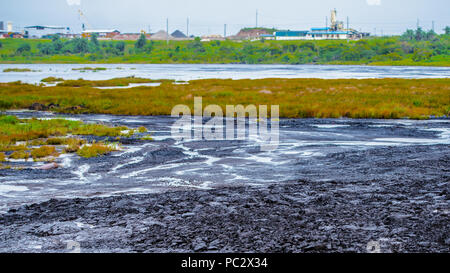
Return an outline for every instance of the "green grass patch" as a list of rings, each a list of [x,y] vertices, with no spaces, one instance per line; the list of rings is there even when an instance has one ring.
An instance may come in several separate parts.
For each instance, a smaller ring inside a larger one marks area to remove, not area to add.
[[[132,83],[171,83],[175,80],[160,79],[162,80],[156,80],[141,78],[136,78],[132,76],[130,77],[120,78],[116,78],[108,80],[104,80],[94,81],[81,79],[75,80],[68,80],[58,83],[57,86],[68,87],[107,87],[124,86],[128,86]]]
[[[89,158],[96,157],[108,154],[111,152],[116,150],[115,148],[110,145],[104,144],[106,143],[93,143],[90,145],[86,145],[79,149],[77,152],[78,155],[85,158]]]
[[[356,118],[406,118],[421,119],[437,116],[450,115],[450,79],[343,79],[335,80],[313,79],[268,79],[248,80],[208,79],[206,80],[195,80],[183,85],[167,84],[151,87],[139,87],[116,90],[103,90],[83,87],[79,88],[67,86],[45,87],[16,83],[0,84],[0,99],[10,103],[3,105],[2,109],[14,109],[27,108],[34,103],[48,104],[52,103],[61,105],[52,111],[64,113],[77,113],[74,107],[83,105],[82,111],[88,113],[124,115],[170,115],[173,107],[182,103],[193,109],[194,97],[203,97],[203,106],[213,104],[219,105],[225,114],[226,105],[280,105],[280,117],[293,118],[337,118],[341,117]],[[122,128],[110,128],[71,121],[50,121],[47,127],[38,121],[32,121],[33,126],[27,125],[12,125],[18,122],[14,117],[2,117],[0,121],[0,133],[2,127],[27,128],[24,132],[14,133],[17,129],[9,130],[10,135],[18,134],[14,139],[23,140],[34,138],[63,135],[67,132],[74,134],[93,134],[101,136],[126,136],[132,131]],[[65,124],[62,129],[58,123]]]
[[[77,153],[83,157],[92,157],[106,154],[116,149],[114,145],[110,145],[103,143],[89,143],[81,138],[75,137],[65,137],[68,135],[90,135],[102,137],[119,137],[123,136],[128,137],[143,129],[131,129],[124,126],[112,127],[101,124],[87,124],[80,121],[67,120],[63,119],[40,120],[35,118],[29,119],[19,119],[14,116],[8,116],[0,115],[0,162],[22,159],[27,160],[31,157],[36,161],[44,159],[48,161],[50,159],[58,156],[62,153]],[[10,153],[8,157],[4,153]]]
[[[32,150],[31,152],[31,156],[34,160],[50,156],[57,156],[56,148],[53,146],[43,146]]]
[[[46,83],[50,83],[61,82],[65,80],[61,78],[52,77],[48,77],[43,79],[40,81]]]
[[[107,70],[107,68],[99,67],[84,67],[82,68],[74,68],[71,70],[76,71],[83,71],[81,72],[88,71],[96,72],[99,71],[103,71]]]
[[[11,72],[32,72],[32,70],[30,69],[25,69],[27,68],[22,69],[18,68],[8,68],[10,69],[5,69],[2,71],[6,73]]]

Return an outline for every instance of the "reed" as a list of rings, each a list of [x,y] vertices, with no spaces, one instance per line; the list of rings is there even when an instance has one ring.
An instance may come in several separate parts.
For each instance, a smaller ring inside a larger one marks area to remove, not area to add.
[[[191,81],[187,84],[179,85],[165,82],[158,86],[146,86],[124,89],[97,89],[85,87],[76,88],[68,86],[44,87],[19,83],[0,83],[0,109],[17,109],[26,108],[36,102],[44,104],[56,104],[61,106],[52,111],[63,113],[93,113],[127,115],[170,115],[173,107],[178,104],[184,104],[193,109],[194,96],[203,97],[203,105],[217,104],[225,111],[225,105],[280,105],[280,117],[291,118],[371,118],[394,119],[401,118],[426,119],[435,116],[439,117],[450,114],[450,79],[343,79],[335,80],[313,79],[272,79],[244,80],[209,79]],[[40,134],[30,129],[27,134],[39,135]],[[111,135],[120,135],[116,129]],[[74,107],[83,105],[81,109]],[[50,131],[58,130],[49,128]],[[89,131],[95,131],[92,127]]]

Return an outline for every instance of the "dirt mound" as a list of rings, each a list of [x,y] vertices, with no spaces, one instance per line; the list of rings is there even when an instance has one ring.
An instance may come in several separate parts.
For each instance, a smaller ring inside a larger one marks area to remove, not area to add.
[[[187,37],[184,33],[179,30],[174,31],[171,35],[172,37],[177,38],[187,38]]]
[[[270,29],[258,28],[254,28],[250,29],[241,29],[238,34],[234,35],[237,37],[242,38],[256,38],[260,36],[261,35],[270,34],[268,35],[273,34],[273,31],[269,30]]]
[[[154,40],[166,40],[167,38],[172,39],[174,38],[165,31],[161,30],[157,32],[152,35],[151,34],[151,39]]]

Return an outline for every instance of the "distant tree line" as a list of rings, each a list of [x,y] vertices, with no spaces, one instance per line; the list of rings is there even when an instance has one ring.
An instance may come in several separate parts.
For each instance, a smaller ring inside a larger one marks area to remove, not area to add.
[[[125,49],[125,44],[123,41],[115,42],[104,41],[100,42],[97,35],[93,34],[90,39],[90,40],[82,38],[76,38],[69,40],[61,40],[59,36],[55,35],[50,43],[39,43],[37,46],[40,54],[45,55],[73,54],[85,54],[89,53],[93,54],[91,58],[95,60],[97,56],[99,58],[106,56],[123,56]]]
[[[36,57],[43,56],[74,55],[85,56],[89,61],[93,61],[116,57],[125,62],[129,60],[158,63],[232,63],[255,64],[263,63],[302,64],[315,63],[319,64],[328,63],[345,63],[402,62],[425,62],[429,61],[450,62],[450,27],[445,27],[445,34],[439,35],[432,31],[425,31],[420,28],[413,30],[408,30],[400,36],[386,37],[371,37],[348,43],[344,40],[306,41],[271,41],[267,40],[238,42],[230,41],[221,41],[201,42],[200,38],[190,41],[171,41],[168,46],[165,41],[148,41],[145,35],[141,35],[136,42],[112,41],[99,41],[97,35],[92,35],[90,39],[80,38],[64,40],[57,36],[53,37],[51,41],[41,42],[31,47],[29,43],[20,43],[12,55],[6,56],[2,54],[3,59],[13,58],[15,56],[27,56]]]

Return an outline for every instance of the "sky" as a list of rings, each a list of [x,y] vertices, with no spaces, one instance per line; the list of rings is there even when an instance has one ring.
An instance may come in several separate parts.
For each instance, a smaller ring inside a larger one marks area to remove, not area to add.
[[[305,0],[160,0],[156,1],[152,0],[0,0],[0,21],[12,21],[15,31],[20,31],[23,27],[31,25],[46,25],[70,27],[73,32],[80,32],[82,22],[86,22],[94,29],[117,29],[124,33],[145,31],[156,32],[162,29],[166,30],[166,20],[169,19],[169,33],[178,29],[185,33],[187,32],[187,18],[189,18],[189,34],[198,35],[219,34],[224,35],[224,24],[227,24],[227,35],[236,34],[242,27],[254,27],[256,23],[256,11],[258,11],[258,26],[295,30],[306,30],[312,27],[325,27],[326,17],[330,18],[331,9],[337,8],[338,20],[345,21],[348,15],[351,28],[368,32],[387,35],[402,34],[406,28],[415,28],[418,20],[421,27],[428,30],[432,28],[433,20],[436,32],[441,33],[443,28],[450,23],[450,0]],[[78,9],[83,11],[85,18],[79,18]]]

